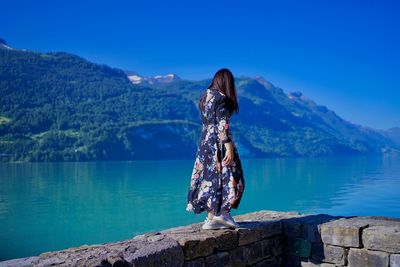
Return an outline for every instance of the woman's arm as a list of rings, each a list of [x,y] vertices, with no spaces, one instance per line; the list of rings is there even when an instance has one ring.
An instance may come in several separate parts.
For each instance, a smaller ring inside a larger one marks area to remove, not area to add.
[[[229,166],[232,164],[233,160],[233,148],[231,140],[231,134],[229,126],[229,119],[230,117],[229,112],[226,105],[226,97],[222,97],[216,106],[216,118],[218,125],[218,136],[222,144],[224,144],[226,151],[225,155],[222,161],[225,165]]]
[[[231,166],[233,162],[233,156],[234,158],[232,142],[229,142],[224,144],[226,149],[226,153],[224,158],[223,159],[223,163],[228,166]]]

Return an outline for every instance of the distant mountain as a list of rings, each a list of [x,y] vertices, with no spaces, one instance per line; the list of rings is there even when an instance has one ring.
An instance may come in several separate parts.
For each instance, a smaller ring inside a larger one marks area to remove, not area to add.
[[[45,161],[171,159],[194,158],[201,127],[197,107],[198,100],[212,79],[196,81],[184,80],[175,75],[144,77],[137,73],[92,63],[78,56],[62,52],[42,53],[24,50],[12,49],[0,45],[0,159],[4,161]],[[318,105],[300,92],[285,93],[281,88],[275,86],[262,77],[235,77],[239,98],[240,112],[231,119],[232,134],[242,157],[301,156],[368,155],[385,153],[398,150],[400,145],[392,135],[343,120],[333,111],[322,105]]]
[[[12,48],[8,46],[5,40],[0,38],[0,49],[12,49]]]
[[[159,75],[157,75],[153,77],[147,77],[139,75],[137,72],[129,71],[125,71],[126,74],[128,78],[133,84],[150,85],[156,85],[162,83],[169,83],[174,82],[180,80],[180,77],[175,74]]]
[[[383,135],[389,138],[395,142],[396,144],[400,145],[400,127],[393,127],[386,130],[380,131],[382,135]]]

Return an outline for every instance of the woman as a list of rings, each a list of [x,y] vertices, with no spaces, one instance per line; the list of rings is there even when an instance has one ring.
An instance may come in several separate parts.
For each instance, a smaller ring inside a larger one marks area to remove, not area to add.
[[[223,68],[216,72],[212,81],[207,89],[204,93],[199,102],[200,115],[202,123],[202,130],[190,183],[190,187],[187,197],[187,205],[186,210],[200,213],[204,211],[209,212],[202,227],[204,229],[236,228],[239,227],[230,214],[231,208],[238,208],[244,190],[245,184],[242,167],[237,148],[233,140],[229,126],[229,120],[233,112],[238,113],[239,108],[233,74],[227,69]]]

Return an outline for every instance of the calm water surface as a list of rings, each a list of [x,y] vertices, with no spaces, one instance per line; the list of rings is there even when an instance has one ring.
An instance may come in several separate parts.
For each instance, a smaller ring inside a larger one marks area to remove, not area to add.
[[[36,255],[46,251],[55,250],[86,244],[96,244],[127,239],[144,232],[159,230],[180,225],[203,221],[206,213],[196,215],[186,211],[186,197],[193,165],[193,160],[181,161],[92,162],[74,163],[22,163],[0,164],[0,260]],[[400,217],[400,157],[342,157],[243,159],[246,187],[239,210],[232,210],[233,215],[264,209],[284,211],[294,210],[306,213],[328,213],[334,215],[376,215]]]

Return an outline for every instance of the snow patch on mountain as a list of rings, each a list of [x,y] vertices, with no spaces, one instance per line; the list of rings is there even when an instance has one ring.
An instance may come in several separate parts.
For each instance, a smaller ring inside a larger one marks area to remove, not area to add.
[[[138,75],[129,75],[127,76],[130,81],[134,84],[140,84],[142,81],[142,77]]]
[[[129,80],[134,84],[146,84],[169,83],[179,80],[180,80],[180,77],[175,74],[172,73],[164,75],[146,76],[142,76],[135,72],[131,71],[125,71]]]
[[[13,48],[7,45],[6,41],[5,40],[0,38],[0,48],[12,50]]]

